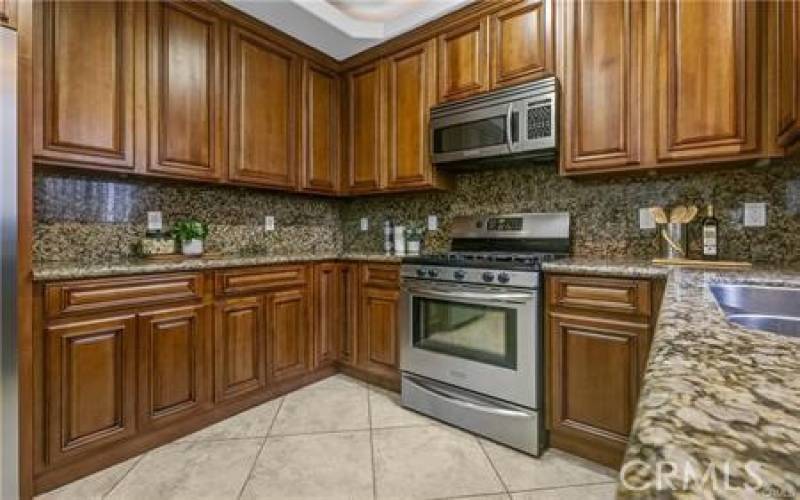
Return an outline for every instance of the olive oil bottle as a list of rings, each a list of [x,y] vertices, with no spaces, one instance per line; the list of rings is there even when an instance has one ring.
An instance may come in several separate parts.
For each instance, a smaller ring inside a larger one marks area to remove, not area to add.
[[[712,204],[707,207],[707,213],[702,222],[703,255],[703,259],[708,260],[717,260],[719,257],[719,222],[714,213],[714,208]]]

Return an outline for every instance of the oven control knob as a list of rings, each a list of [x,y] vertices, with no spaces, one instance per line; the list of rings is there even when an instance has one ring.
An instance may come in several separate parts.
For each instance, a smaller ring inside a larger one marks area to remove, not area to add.
[[[498,276],[497,278],[499,282],[504,284],[509,283],[509,282],[511,278],[509,274],[504,272],[501,272]]]
[[[466,276],[466,272],[462,270],[456,270],[453,275],[456,280],[463,280]]]
[[[439,271],[435,269],[431,269],[427,271],[428,277],[433,278],[437,278],[439,275]]]
[[[416,271],[417,276],[421,278],[422,278],[426,277],[427,273],[427,271],[423,268],[418,268]]]
[[[495,276],[494,273],[490,272],[484,272],[482,276],[483,281],[488,283],[494,281]]]

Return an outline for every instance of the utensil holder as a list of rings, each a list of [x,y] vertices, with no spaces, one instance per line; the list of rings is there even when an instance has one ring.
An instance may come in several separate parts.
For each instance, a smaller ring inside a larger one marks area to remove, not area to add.
[[[681,223],[667,223],[660,226],[660,245],[662,258],[669,259],[686,259],[688,251],[687,224]]]

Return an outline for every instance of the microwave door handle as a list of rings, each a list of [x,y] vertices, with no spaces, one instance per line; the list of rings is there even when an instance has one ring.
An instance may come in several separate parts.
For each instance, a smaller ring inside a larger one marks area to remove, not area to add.
[[[513,104],[514,103],[509,103],[506,115],[506,132],[507,146],[510,153],[514,151],[512,132]]]

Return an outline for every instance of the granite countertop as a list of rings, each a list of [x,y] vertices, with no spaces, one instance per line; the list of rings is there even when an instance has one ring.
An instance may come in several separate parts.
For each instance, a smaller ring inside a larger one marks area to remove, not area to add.
[[[103,277],[167,272],[188,271],[285,263],[336,260],[387,262],[400,263],[400,257],[376,254],[344,253],[342,254],[307,254],[285,255],[230,255],[215,257],[190,258],[174,261],[158,261],[143,259],[131,259],[100,263],[53,262],[34,264],[33,281],[49,281]]]

